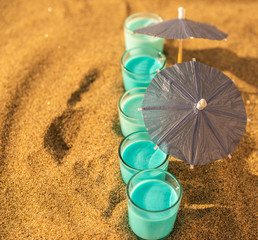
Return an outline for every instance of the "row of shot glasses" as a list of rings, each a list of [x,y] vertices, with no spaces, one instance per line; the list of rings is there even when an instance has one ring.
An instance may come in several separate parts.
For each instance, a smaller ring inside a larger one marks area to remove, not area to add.
[[[164,239],[169,235],[173,228],[182,196],[182,189],[178,180],[171,174],[167,172],[169,161],[169,156],[159,149],[154,149],[155,145],[150,138],[146,129],[141,109],[145,91],[156,73],[166,67],[166,58],[163,53],[164,39],[133,33],[135,29],[159,22],[164,20],[157,15],[150,13],[137,13],[130,16],[125,20],[124,25],[125,42],[126,50],[121,60],[121,64],[124,87],[126,92],[121,96],[118,103],[118,107],[121,130],[124,138],[120,144],[118,151],[122,180],[127,184],[127,196],[129,223],[132,230],[140,239]]]

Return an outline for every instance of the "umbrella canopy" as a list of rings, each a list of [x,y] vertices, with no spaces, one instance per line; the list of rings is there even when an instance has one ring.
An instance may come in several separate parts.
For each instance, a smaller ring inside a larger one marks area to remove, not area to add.
[[[192,165],[202,165],[228,156],[235,148],[239,142],[245,130],[247,118],[244,104],[240,92],[232,81],[220,71],[216,69],[195,61],[191,61],[173,65],[160,71],[153,79],[148,87],[144,96],[142,107],[142,111],[145,124],[150,137],[157,146],[166,153],[172,156]]]
[[[201,23],[186,19],[185,18],[185,9],[181,7],[178,10],[178,18],[165,21],[145,27],[134,30],[134,33],[139,33],[148,35],[155,36],[167,39],[177,39],[181,40],[189,38],[200,38],[214,40],[222,40],[227,38],[228,34],[221,31],[214,26],[208,23]],[[182,62],[182,41],[179,41],[178,62]]]
[[[223,40],[227,38],[228,34],[221,31],[214,26],[208,23],[203,23],[197,22],[183,18],[176,18],[178,19],[173,19],[154,24],[149,26],[134,30],[134,33],[139,33],[148,35],[155,36],[167,39],[177,39],[198,38],[214,40]]]

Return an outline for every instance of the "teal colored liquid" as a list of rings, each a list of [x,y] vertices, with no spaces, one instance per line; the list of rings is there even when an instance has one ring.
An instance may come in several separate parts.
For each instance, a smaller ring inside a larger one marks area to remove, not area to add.
[[[137,209],[133,206],[128,208],[129,220],[130,225],[135,234],[144,239],[158,239],[166,237],[172,231],[176,217],[179,206],[179,202],[172,208],[168,209],[170,207],[175,204],[178,199],[177,193],[173,187],[167,183],[163,181],[154,179],[143,181],[134,188],[131,194],[131,198],[134,203],[141,208],[146,210],[153,211],[162,211],[162,212],[150,212]],[[164,211],[165,209],[169,210]]]
[[[133,175],[141,170],[153,168],[159,168],[157,169],[167,170],[169,161],[166,154],[162,151],[159,149],[154,150],[155,144],[152,142],[148,140],[139,140],[125,146],[121,153],[123,160],[126,164],[125,164],[120,161],[120,168],[122,177],[126,185]]]
[[[122,115],[124,114],[119,113],[120,119],[120,124],[123,135],[126,136],[134,132],[141,131],[146,131],[146,130],[143,119],[142,112],[137,110],[139,109],[137,108],[141,108],[144,95],[143,93],[138,93],[140,94],[135,94],[128,97],[121,103],[121,108],[126,116]]]
[[[164,67],[161,62],[157,59],[151,57],[145,56],[136,56],[138,57],[133,57],[128,60],[125,64],[125,68],[128,70],[123,70],[123,75],[124,87],[126,91],[127,91],[133,88],[142,87],[148,87],[151,81],[157,73],[157,69],[161,70]]]
[[[170,207],[171,206],[176,202],[178,198],[176,193],[174,189],[172,186],[162,181],[158,180],[146,180],[137,186],[132,193],[131,196],[132,201],[138,206],[146,210],[153,211],[159,211],[164,210]]]
[[[140,74],[144,75],[149,74],[156,73],[156,70],[161,68],[162,66],[160,62],[156,59],[149,57],[143,56],[139,56],[141,57],[136,57],[129,60],[126,64],[126,69],[133,73],[138,74]]]
[[[159,166],[163,163],[166,158],[166,154],[158,148],[158,149],[154,150],[155,145],[153,142],[147,141],[138,141],[133,143],[126,147],[126,148],[122,154],[123,159],[130,167],[141,170],[152,168],[155,168]]]
[[[125,35],[125,40],[126,50],[137,47],[150,47],[155,48],[161,51],[162,52],[163,51],[164,39],[159,38],[150,36],[143,34],[130,34],[127,30],[128,28],[131,32],[139,28],[151,25],[152,24],[157,23],[157,20],[155,19],[143,17],[139,17],[132,20],[127,24],[127,29],[124,29]]]
[[[136,30],[136,29],[148,26],[152,24],[157,23],[157,20],[149,18],[139,18],[132,20],[128,25],[128,29],[132,31]],[[150,36],[146,35],[142,35],[143,38],[150,38]]]
[[[142,107],[142,103],[144,95],[142,94],[134,94],[136,95],[132,95],[125,100],[122,106],[123,111],[127,116],[138,119],[142,120],[143,118],[142,111],[140,111],[137,109]]]

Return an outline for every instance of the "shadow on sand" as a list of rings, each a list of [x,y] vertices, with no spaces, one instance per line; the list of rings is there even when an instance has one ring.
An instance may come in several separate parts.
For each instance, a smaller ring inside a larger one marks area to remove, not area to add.
[[[225,159],[201,166],[196,166],[192,171],[185,162],[172,160],[170,162],[168,171],[177,177],[181,182],[183,190],[183,196],[180,209],[178,215],[173,231],[168,239],[187,239],[191,230],[193,239],[209,239],[210,235],[215,237],[212,239],[255,239],[256,219],[254,211],[256,207],[253,199],[257,198],[257,194],[253,190],[257,184],[258,177],[249,172],[247,159],[255,149],[255,143],[248,133],[245,133],[241,141],[236,149],[232,154],[232,159]],[[182,233],[186,232],[184,237]],[[179,230],[184,228],[184,231]]]
[[[255,70],[258,69],[258,58],[248,58],[250,57],[243,58],[238,56],[233,52],[229,50],[222,48],[211,48],[213,49],[195,50],[191,50],[183,49],[183,61],[190,61],[194,58],[199,61],[209,66],[215,67],[221,71],[228,71],[249,84],[253,85],[258,88],[258,81],[256,81],[258,77],[258,71]],[[177,53],[177,48],[168,43],[165,47],[165,53],[167,58],[168,66],[177,63],[177,54],[169,54],[172,53]]]

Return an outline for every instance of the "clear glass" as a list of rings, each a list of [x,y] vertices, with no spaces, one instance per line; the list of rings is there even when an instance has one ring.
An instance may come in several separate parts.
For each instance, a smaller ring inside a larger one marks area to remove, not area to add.
[[[131,134],[123,139],[119,147],[118,152],[121,174],[124,181],[126,185],[133,175],[138,172],[150,168],[156,168],[160,169],[167,170],[169,162],[169,156],[163,152],[158,148],[154,150],[155,145],[150,138],[147,132],[137,132]]]
[[[139,28],[147,26],[156,23],[164,21],[161,17],[153,13],[136,13],[131,15],[124,21],[124,26],[125,46],[126,50],[137,47],[149,47],[157,49],[162,52],[163,52],[164,43],[164,39],[156,37],[149,36],[144,34],[134,34],[133,31]]]
[[[128,91],[123,94],[119,100],[118,105],[120,124],[122,132],[122,133],[125,137],[134,132],[142,131],[146,131],[146,130],[142,114],[142,111],[139,111],[138,108],[141,108],[144,95],[146,88],[136,88]]]
[[[143,47],[141,48],[136,48],[130,49],[124,53],[121,60],[121,64],[123,79],[124,87],[126,91],[134,88],[143,87],[148,87],[151,81],[157,73],[157,69],[160,70],[164,69],[166,66],[166,58],[164,54],[156,49]]]
[[[179,182],[172,174],[160,169],[147,169],[149,170],[144,170],[137,173],[130,179],[127,185],[127,197],[128,209],[129,223],[132,230],[139,238],[149,240],[160,239],[164,239],[169,235],[173,228],[176,218],[182,196],[182,188]]]

